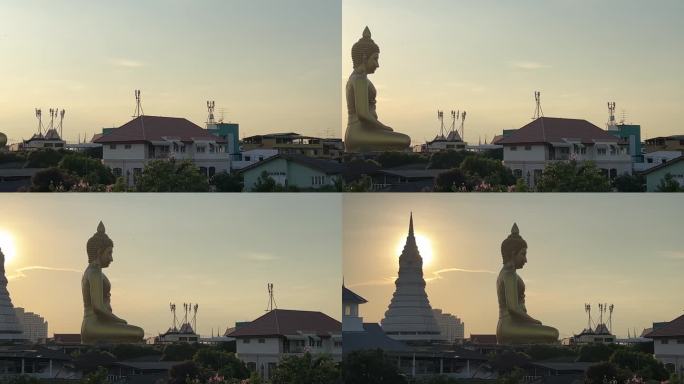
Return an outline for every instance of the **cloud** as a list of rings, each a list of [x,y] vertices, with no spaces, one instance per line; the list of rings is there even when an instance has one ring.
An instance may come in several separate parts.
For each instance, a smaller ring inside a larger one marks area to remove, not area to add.
[[[455,272],[470,273],[480,273],[495,274],[497,273],[492,271],[486,270],[475,270],[459,268],[447,268],[436,271],[432,272],[433,276],[425,279],[426,281],[430,281],[444,278],[442,275],[445,273]]]
[[[511,66],[518,69],[529,70],[535,70],[549,68],[551,67],[548,65],[536,62],[528,61],[515,61],[510,63]]]
[[[672,260],[684,260],[684,251],[664,251],[666,252],[662,252],[662,257]]]
[[[139,68],[144,66],[146,65],[142,62],[138,61],[129,59],[124,59],[118,58],[120,59],[112,59],[111,61],[112,65],[120,67],[129,68]]]
[[[390,285],[395,283],[396,277],[387,277],[377,280],[373,280],[365,282],[349,285],[347,286],[350,288],[366,286],[375,286]]]
[[[27,277],[27,275],[23,272],[38,270],[45,271],[68,272],[79,273],[83,272],[78,270],[67,268],[60,268],[41,266],[29,266],[21,268],[15,270],[15,274],[11,275],[7,275],[7,279],[10,280]]]
[[[274,261],[279,259],[279,257],[271,254],[263,253],[251,253],[244,256],[248,260],[260,262]]]

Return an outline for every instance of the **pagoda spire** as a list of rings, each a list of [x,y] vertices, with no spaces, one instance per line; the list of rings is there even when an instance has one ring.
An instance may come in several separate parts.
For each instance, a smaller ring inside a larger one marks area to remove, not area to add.
[[[414,233],[413,222],[412,213],[411,211],[410,216],[409,230],[408,235],[410,237],[414,237]]]

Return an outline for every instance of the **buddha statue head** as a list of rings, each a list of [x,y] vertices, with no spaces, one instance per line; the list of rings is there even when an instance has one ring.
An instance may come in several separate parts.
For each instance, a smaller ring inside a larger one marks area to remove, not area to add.
[[[379,46],[372,40],[370,31],[368,27],[366,27],[363,32],[362,37],[352,47],[351,52],[354,70],[355,69],[363,68],[367,74],[374,73],[379,66],[378,62],[379,56]]]
[[[102,222],[100,222],[97,228],[97,232],[88,240],[86,245],[89,264],[96,264],[103,268],[108,267],[113,260],[112,256],[113,246],[113,242],[105,232],[105,228]]]
[[[527,247],[526,241],[520,236],[518,227],[516,223],[514,223],[509,236],[501,243],[501,252],[504,264],[509,264],[518,269],[522,268],[527,261],[526,257]]]

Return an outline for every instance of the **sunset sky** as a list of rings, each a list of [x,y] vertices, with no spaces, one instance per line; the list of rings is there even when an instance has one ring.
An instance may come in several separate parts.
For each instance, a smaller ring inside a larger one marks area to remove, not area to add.
[[[638,0],[555,0],[487,1],[441,0],[422,1],[412,0],[344,0],[343,5],[343,79],[345,83],[352,70],[350,48],[360,37],[364,27],[369,26],[374,40],[380,47],[380,68],[370,77],[378,90],[378,115],[382,122],[411,136],[415,145],[435,137],[439,129],[436,110],[466,110],[465,135],[466,142],[475,143],[501,133],[502,129],[518,128],[531,121],[535,108],[533,91],[540,91],[544,116],[585,119],[603,128],[608,119],[607,101],[616,101],[618,121],[624,109],[627,123],[642,124],[642,138],[682,133],[676,122],[684,120],[684,78],[681,74],[681,64],[684,60],[684,23],[680,22],[684,11],[684,2],[677,0],[644,1]]]
[[[87,265],[86,241],[95,233],[98,222],[103,220],[108,234],[114,243],[114,262],[104,271],[112,283],[112,305],[114,313],[131,323],[143,327],[149,336],[166,331],[172,320],[168,302],[175,302],[182,318],[182,302],[199,303],[197,326],[204,337],[219,328],[223,331],[237,321],[250,321],[263,314],[268,304],[267,283],[274,283],[277,308],[321,311],[340,320],[341,252],[341,200],[339,196],[322,194],[269,196],[183,194],[153,195],[29,195],[3,195],[0,219],[0,247],[8,259],[5,265],[9,290],[13,304],[44,316],[49,324],[49,333],[79,333],[83,314],[81,276]]]
[[[65,108],[64,137],[74,141],[87,132],[89,138],[104,127],[120,126],[130,120],[135,108],[134,89],[141,89],[145,114],[187,118],[200,126],[207,120],[206,100],[215,100],[217,119],[223,108],[225,121],[240,122],[241,136],[270,132],[296,131],[302,134],[339,137],[340,126],[341,18],[341,0],[210,0],[196,1],[180,0],[120,1],[114,2],[28,0],[18,2],[4,1],[0,3],[0,70],[3,79],[0,88],[0,131],[6,133],[11,142],[30,137],[38,128],[33,108],[42,108],[44,121],[49,119],[48,108]]]
[[[498,312],[495,283],[502,264],[500,244],[509,235],[513,223],[517,222],[521,234],[528,244],[528,264],[518,273],[526,283],[528,313],[545,324],[557,327],[562,338],[578,333],[587,325],[584,303],[592,303],[595,319],[598,314],[598,303],[614,304],[613,329],[618,336],[627,336],[627,330],[636,328],[638,333],[656,321],[669,321],[682,314],[681,293],[684,289],[681,272],[684,268],[684,253],[681,246],[681,218],[684,214],[684,207],[677,196],[651,195],[514,195],[507,194],[459,195],[418,194],[402,195],[350,195],[343,197],[344,216],[343,233],[345,285],[368,300],[359,309],[366,322],[380,322],[391,299],[398,270],[398,258],[407,234],[409,213],[413,211],[415,229],[421,254],[432,253],[432,261],[426,260],[424,267],[428,296],[432,306],[459,316],[465,323],[465,334],[495,334]]]

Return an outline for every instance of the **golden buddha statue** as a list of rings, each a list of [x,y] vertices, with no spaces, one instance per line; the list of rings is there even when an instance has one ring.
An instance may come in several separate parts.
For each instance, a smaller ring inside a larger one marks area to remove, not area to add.
[[[87,241],[87,251],[89,264],[82,277],[82,290],[84,305],[84,316],[81,331],[81,336],[83,344],[104,343],[129,343],[142,342],[144,331],[138,326],[128,325],[126,321],[113,314],[110,302],[110,295],[111,285],[108,279],[102,272],[102,268],[108,267],[112,261],[113,241],[106,235],[104,225],[100,221],[95,234]]]
[[[499,308],[499,319],[497,327],[497,343],[502,344],[522,344],[553,343],[557,342],[559,334],[555,328],[542,325],[542,323],[528,315],[525,305],[525,284],[515,271],[521,269],[527,261],[526,255],[527,251],[527,243],[519,234],[518,224],[514,224],[510,235],[501,243],[501,251],[503,259],[503,266],[497,279],[497,293]]]
[[[354,44],[351,51],[354,69],[346,85],[346,96],[348,112],[348,123],[345,136],[345,147],[347,152],[402,151],[408,149],[410,142],[410,137],[404,134],[396,132],[379,121],[376,111],[376,89],[370,81],[367,76],[375,72],[378,67],[379,48],[371,38],[370,30],[366,27],[360,40]]]

